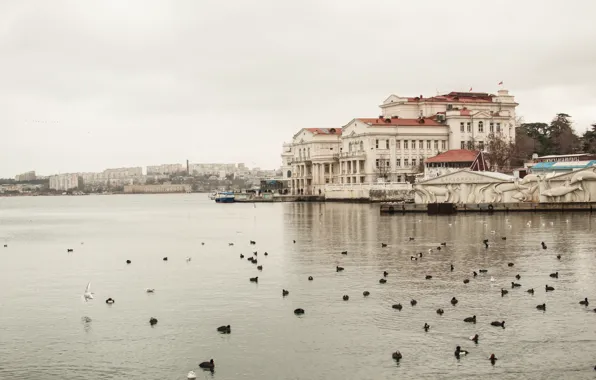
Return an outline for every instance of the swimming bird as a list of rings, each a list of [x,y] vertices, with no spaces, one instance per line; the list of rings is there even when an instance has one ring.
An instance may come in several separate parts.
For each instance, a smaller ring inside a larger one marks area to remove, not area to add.
[[[392,358],[397,361],[401,360],[402,358],[402,353],[401,355],[400,351],[395,351],[397,352],[392,353]]]
[[[90,317],[86,316],[85,316],[81,318],[82,322],[87,323],[89,323],[93,320]]]
[[[505,327],[504,324],[505,326],[505,321],[500,321],[502,322],[496,321],[491,322],[491,326],[502,327],[504,328]]]
[[[508,295],[508,291],[502,288],[501,291],[501,293],[502,297],[506,295],[507,293]]]
[[[511,286],[512,288],[521,287],[521,284],[513,282],[511,282]]]
[[[221,333],[228,334],[232,333],[231,332],[231,326],[229,325],[225,325],[217,328],[217,331]]]
[[[384,247],[382,248],[389,246],[385,243],[381,243],[381,247]]]
[[[417,301],[414,299],[413,299],[411,301],[410,300],[411,306],[415,306],[417,305]]]
[[[543,242],[541,242],[541,245],[543,249],[547,249],[547,245]]]
[[[479,271],[478,269],[479,273],[486,273],[489,271],[486,269],[479,269]]]
[[[517,280],[521,279],[521,276],[518,274],[515,276]]]
[[[112,299],[111,297],[105,300],[106,304],[113,304],[115,302],[114,299]]]
[[[402,305],[400,303],[392,305],[392,308],[400,311],[402,310]]]
[[[387,280],[383,278],[382,277],[379,281],[379,283],[384,284],[388,281]]]
[[[444,310],[440,308],[436,310],[436,313],[440,315],[443,315],[444,311]]]
[[[425,332],[429,332],[428,331],[430,327],[430,325],[429,325],[426,323],[425,322],[423,329],[424,327]]]
[[[475,271],[473,271],[473,277],[477,277],[478,273]]]
[[[4,248],[7,248],[9,246],[6,244],[4,244]]]
[[[296,240],[293,240],[294,245],[296,242]]]
[[[343,255],[347,255],[348,253],[348,251],[342,251],[341,254]]]
[[[250,240],[250,245],[254,245],[257,243],[254,241]]]
[[[153,288],[146,288],[146,292],[149,293],[154,293],[155,289]]]
[[[589,304],[587,296],[584,300],[579,302],[580,305],[583,305],[587,307]]]
[[[196,374],[195,372],[191,370],[187,375],[187,379],[192,380],[196,379]]]
[[[242,254],[240,254],[240,258],[243,259],[245,256]]]
[[[546,292],[553,291],[555,290],[555,288],[551,286],[545,285],[545,288]]]
[[[468,279],[464,279],[463,282],[465,284],[467,284],[471,281]]]
[[[368,291],[364,291],[363,294],[364,297],[366,297],[370,295],[370,292]]]
[[[257,270],[262,271],[263,270],[263,266],[262,265],[258,265],[257,268]]]
[[[294,310],[294,314],[299,315],[303,315],[305,313],[304,309],[300,308],[298,308]]]
[[[83,297],[86,302],[89,300],[94,298],[93,295],[94,294],[90,291],[90,287],[91,283],[89,282],[85,289],[83,296]]]
[[[461,357],[459,356],[464,356],[468,354],[468,351],[464,350],[462,350],[460,346],[457,346],[455,351],[455,355],[458,360]]]
[[[201,242],[201,245],[205,245],[205,243],[203,242]]]
[[[149,323],[150,321],[150,325],[152,325],[152,326],[158,323],[158,320],[156,318],[152,317],[151,316]]]
[[[554,272],[556,273],[551,273],[549,276],[552,278],[558,278],[558,272]]]
[[[453,264],[450,264],[450,271],[454,271],[454,267]]]
[[[422,258],[423,256],[422,252],[419,252],[418,255],[419,258]]]
[[[426,275],[425,279],[427,280],[431,280],[432,278],[432,276],[430,275]]]
[[[470,337],[469,339],[475,343],[477,344],[479,339],[479,335],[478,334],[474,334],[476,335]]]
[[[339,272],[344,270],[344,268],[339,266],[336,266],[336,272]]]
[[[168,261],[168,257],[163,257],[162,261],[163,260],[164,261]]]
[[[284,297],[288,295],[289,295],[289,291],[288,291],[284,289],[282,289],[282,296]]]
[[[253,254],[254,256],[258,256],[258,251],[254,251]]]
[[[72,252],[75,250],[71,249],[67,249],[67,254],[68,252]]]
[[[233,243],[228,243],[229,246],[233,246],[235,244]]]
[[[409,237],[409,241],[413,241],[416,239],[413,237]]]
[[[418,258],[414,256],[411,256],[410,260],[411,258],[411,261],[417,261]]]
[[[501,237],[502,240],[506,240],[508,238],[504,237]]]
[[[448,244],[445,242],[440,243],[441,246],[445,246]]]
[[[497,359],[494,353],[489,357],[489,361],[490,360],[492,365],[494,365]]]
[[[541,310],[545,311],[546,309],[546,304],[544,303],[540,305],[538,305],[535,307],[539,310]]]
[[[309,281],[312,281],[313,279],[312,275],[311,277],[310,275],[308,278]]]
[[[252,282],[258,283],[258,276],[256,277],[250,278],[249,281]]]
[[[128,264],[131,264],[131,260],[126,260],[127,265]]]
[[[463,320],[464,322],[473,323],[475,324],[476,322],[476,317],[475,315],[471,317],[468,317]]]
[[[514,265],[514,263],[508,263],[508,265],[507,263],[508,267],[513,267]]]
[[[494,277],[492,275],[490,279],[491,282],[495,282],[496,281]]]
[[[212,358],[211,360],[207,362],[208,361],[203,362],[199,364],[199,367],[205,369],[214,369],[215,365],[214,366],[214,361]]]
[[[556,257],[558,257],[556,258],[560,260],[561,259],[561,255],[559,253]]]
[[[193,259],[191,257],[187,257],[186,260],[187,263],[191,261]]]
[[[451,301],[450,301],[452,305],[456,305],[458,302],[458,300],[454,297],[452,297]]]
[[[389,273],[386,271],[384,271],[383,274],[384,277],[387,277]]]
[[[533,295],[534,294],[534,290],[535,289],[531,288],[527,290],[527,292]]]

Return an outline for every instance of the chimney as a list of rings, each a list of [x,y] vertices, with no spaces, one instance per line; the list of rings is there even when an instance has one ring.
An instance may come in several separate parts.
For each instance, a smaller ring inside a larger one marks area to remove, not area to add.
[[[189,166],[189,161],[187,158],[186,163],[187,175],[190,175]]]

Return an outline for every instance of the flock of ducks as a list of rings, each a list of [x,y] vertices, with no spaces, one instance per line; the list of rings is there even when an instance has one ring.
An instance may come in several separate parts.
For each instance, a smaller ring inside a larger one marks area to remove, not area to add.
[[[82,297],[86,303],[94,299],[94,294],[91,290],[91,283],[87,283]],[[199,363],[199,368],[213,372],[215,368],[214,359]],[[258,252],[254,251],[252,256],[247,257],[248,261],[257,266],[258,271],[263,271],[262,265],[258,265]],[[459,359],[471,353],[457,345],[454,352],[454,356]],[[222,334],[231,334],[231,325],[224,325],[215,329]],[[392,353],[392,358],[399,363],[404,357],[399,350]],[[474,315],[463,319],[462,322],[476,324],[478,318]],[[505,321],[491,321],[490,326],[505,328]],[[293,313],[298,316],[303,316],[306,311],[302,308],[296,308]],[[389,273],[384,271],[379,283],[386,284]],[[422,251],[415,256],[411,256],[409,260],[416,261],[424,256]],[[493,366],[498,359],[493,352],[488,359]],[[477,277],[479,273],[487,273],[487,269],[479,269],[478,272],[472,271],[472,277]],[[479,335],[475,334],[468,339],[475,343],[479,344]],[[585,307],[589,307],[589,301],[586,297],[578,303]],[[546,303],[536,305],[536,309],[546,312]],[[152,327],[159,322],[155,317],[151,317],[148,322]],[[197,374],[193,371],[189,371],[187,379],[196,379]],[[401,311],[403,307],[400,303],[391,305],[393,309]],[[435,248],[439,251],[446,248],[448,243],[444,242]],[[549,278],[559,279],[559,271],[549,274]],[[553,292],[555,287],[545,284],[545,292]],[[522,285],[512,280],[510,288],[515,289]],[[116,302],[112,297],[105,299],[106,304],[111,305]],[[454,306],[460,302],[453,296],[449,303]],[[423,326],[423,331],[428,332],[431,327],[426,321]],[[502,287],[500,291],[502,298],[510,292]],[[342,272],[346,268],[336,265],[335,272]],[[258,276],[249,278],[249,282],[258,283]],[[282,288],[282,297],[289,296],[289,291]],[[412,307],[417,306],[417,300],[413,299],[409,302]],[[444,311],[441,307],[436,310],[437,315],[443,315]],[[86,316],[81,319],[88,324],[92,319]],[[486,238],[482,243],[488,249],[490,245]],[[341,296],[344,301],[349,301],[349,294]],[[545,242],[541,242],[541,246],[545,251],[548,247]],[[146,288],[146,293],[153,293],[156,289]],[[370,291],[364,291],[362,296],[369,297]],[[526,293],[534,294],[535,290],[531,287]],[[382,248],[388,248],[388,243],[381,243]],[[434,276],[426,275],[425,280],[431,280]],[[251,239],[249,243],[252,247],[257,243]],[[341,255],[347,255],[349,251],[340,251]],[[454,272],[454,265],[450,263],[450,271]],[[462,281],[466,284],[471,280],[466,278]],[[409,237],[408,241],[415,241],[414,237]],[[513,267],[515,263],[508,263],[508,267]],[[520,280],[521,276],[517,273],[516,280]],[[557,260],[561,260],[561,255],[556,255]],[[187,256],[186,263],[190,262],[191,258]],[[163,257],[162,261],[168,261],[168,257]],[[131,260],[126,260],[126,264],[132,264]],[[66,252],[71,253],[73,249],[69,248]],[[240,254],[241,259],[245,258],[245,254]],[[313,277],[309,275],[308,280],[312,281]],[[268,256],[268,252],[264,252],[263,256]],[[491,276],[491,282],[496,281]],[[506,236],[501,238],[506,241]],[[7,243],[3,247],[8,248]],[[430,248],[429,253],[434,252]],[[233,246],[234,242],[228,245]],[[293,240],[294,245],[297,240]]]

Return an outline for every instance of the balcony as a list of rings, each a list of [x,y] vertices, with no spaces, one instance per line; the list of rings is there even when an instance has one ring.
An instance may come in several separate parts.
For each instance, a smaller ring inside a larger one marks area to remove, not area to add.
[[[352,152],[343,152],[339,154],[339,158],[349,158],[354,157],[352,158],[361,157],[366,157],[366,152],[364,151],[354,151]]]

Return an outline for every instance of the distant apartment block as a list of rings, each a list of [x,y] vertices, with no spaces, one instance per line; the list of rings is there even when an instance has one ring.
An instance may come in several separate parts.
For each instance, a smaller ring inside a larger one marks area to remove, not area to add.
[[[163,164],[161,165],[147,166],[147,175],[166,175],[173,174],[186,171],[185,167],[181,164]]]
[[[124,192],[132,194],[155,193],[191,193],[191,185],[185,184],[163,184],[161,185],[130,185],[124,186]]]
[[[248,171],[244,163],[237,163],[239,164],[231,163],[194,163],[189,165],[189,170],[191,174],[206,175],[215,175],[219,176],[222,172],[226,174],[243,173]]]
[[[32,181],[36,179],[36,175],[35,171],[30,171],[28,172],[16,175],[15,177],[15,181],[20,182],[28,181]]]
[[[65,191],[77,188],[79,185],[79,176],[76,174],[60,174],[56,175],[50,176],[49,181],[49,188],[55,190],[61,191]]]

